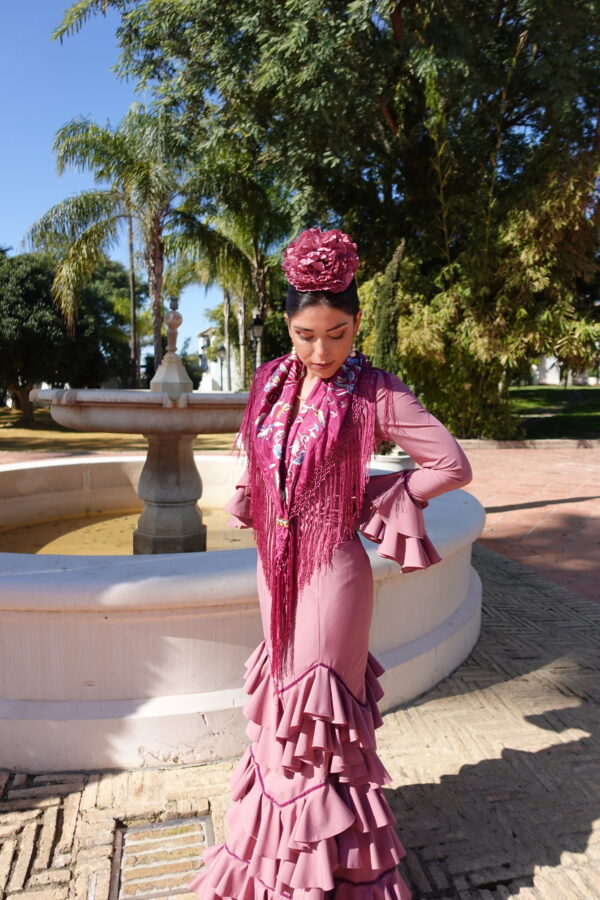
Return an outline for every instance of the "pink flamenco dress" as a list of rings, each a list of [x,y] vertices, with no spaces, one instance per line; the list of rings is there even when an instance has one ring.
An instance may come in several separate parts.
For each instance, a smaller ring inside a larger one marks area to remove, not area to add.
[[[274,680],[271,671],[272,648],[267,637],[246,661],[245,689],[249,697],[244,709],[250,743],[231,777],[233,801],[227,815],[227,841],[204,851],[204,866],[187,888],[203,900],[407,900],[412,896],[396,866],[406,853],[394,829],[394,818],[381,787],[391,780],[376,752],[375,729],[383,723],[376,702],[384,695],[378,679],[384,670],[367,648],[373,605],[373,582],[370,561],[357,534],[334,549],[331,565],[314,573],[297,598],[292,671],[283,684]],[[378,382],[374,437],[399,443],[423,468],[369,478],[357,529],[378,544],[378,554],[396,560],[406,572],[424,568],[440,560],[424,529],[423,510],[429,498],[469,482],[471,467],[453,437],[420,403],[399,379],[387,375]],[[244,478],[227,507],[238,527],[251,527],[251,498]],[[264,635],[269,635],[271,598],[259,556],[257,581]],[[289,428],[287,450],[302,422],[302,410]]]

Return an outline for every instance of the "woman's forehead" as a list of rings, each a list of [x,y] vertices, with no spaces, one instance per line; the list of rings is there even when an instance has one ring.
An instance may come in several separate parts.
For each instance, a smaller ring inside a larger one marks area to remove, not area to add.
[[[320,304],[304,308],[304,309],[294,314],[290,321],[291,325],[297,329],[303,329],[315,331],[320,330],[326,331],[330,330],[334,330],[353,321],[352,315],[341,310]]]

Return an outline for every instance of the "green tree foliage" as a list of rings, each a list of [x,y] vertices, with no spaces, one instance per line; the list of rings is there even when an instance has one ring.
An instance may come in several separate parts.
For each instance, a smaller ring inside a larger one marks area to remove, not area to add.
[[[54,304],[51,294],[54,275],[54,261],[51,256],[39,254],[24,254],[12,257],[0,254],[0,318],[2,322],[0,333],[0,385],[15,397],[24,420],[31,423],[32,415],[29,393],[35,384],[44,381],[52,386],[97,387],[108,378],[116,378],[124,384],[128,375],[128,355],[127,336],[122,320],[114,311],[112,300],[114,291],[127,290],[127,272],[118,264],[104,259],[100,261],[80,299],[80,312],[73,333],[68,330],[64,318]]]
[[[507,387],[511,374],[540,353],[555,353],[565,366],[580,367],[593,361],[600,336],[597,320],[600,145],[600,8],[595,0],[475,0],[467,5],[457,0],[285,0],[242,0],[234,5],[204,0],[114,0],[121,13],[119,69],[155,92],[156,102],[180,115],[196,146],[216,158],[233,153],[241,173],[265,173],[287,189],[295,228],[308,224],[341,225],[359,243],[366,331],[364,343],[376,362],[402,374],[458,435],[506,437],[516,432],[508,411]],[[81,0],[68,11],[58,34],[74,30],[110,0]]]
[[[291,344],[283,313],[283,301],[273,303],[267,312],[264,319],[264,329],[262,337],[262,351],[263,359],[274,359],[289,352]],[[233,344],[239,346],[243,342],[247,352],[243,353],[243,362],[245,369],[245,384],[249,383],[254,367],[254,358],[252,346],[246,331],[240,336],[239,324],[237,315],[230,308],[229,317],[229,338]],[[215,336],[207,355],[210,360],[217,360],[216,348],[225,342],[224,306],[222,304],[205,313],[215,332]]]

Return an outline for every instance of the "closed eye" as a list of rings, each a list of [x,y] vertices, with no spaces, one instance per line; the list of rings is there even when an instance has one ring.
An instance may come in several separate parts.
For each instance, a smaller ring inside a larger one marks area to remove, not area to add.
[[[314,341],[316,337],[312,334],[304,335],[297,331],[296,334],[300,339],[306,343],[309,341]],[[327,337],[334,341],[341,341],[346,335],[346,329],[340,334],[328,334]]]
[[[345,331],[338,335],[327,335],[333,340],[342,340],[345,336],[346,332]],[[308,342],[314,339],[312,335],[310,336],[305,336],[299,333],[298,336],[303,342]]]

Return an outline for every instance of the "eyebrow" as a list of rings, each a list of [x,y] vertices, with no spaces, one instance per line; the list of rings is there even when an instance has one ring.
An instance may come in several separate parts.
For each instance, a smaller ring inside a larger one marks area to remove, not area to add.
[[[345,321],[331,328],[326,330],[327,333],[331,331],[336,330],[340,328],[349,324],[349,322]],[[314,330],[300,326],[293,326],[298,331],[305,331],[314,332]]]

